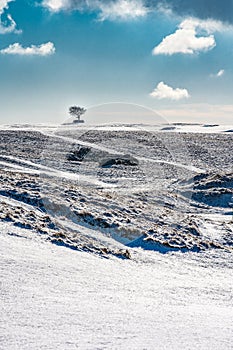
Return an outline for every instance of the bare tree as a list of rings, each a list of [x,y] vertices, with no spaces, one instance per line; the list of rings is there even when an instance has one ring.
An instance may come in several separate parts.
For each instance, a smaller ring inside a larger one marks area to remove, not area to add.
[[[69,109],[69,114],[74,117],[75,117],[77,121],[80,121],[80,117],[85,114],[86,110],[85,108],[78,106],[71,106]]]

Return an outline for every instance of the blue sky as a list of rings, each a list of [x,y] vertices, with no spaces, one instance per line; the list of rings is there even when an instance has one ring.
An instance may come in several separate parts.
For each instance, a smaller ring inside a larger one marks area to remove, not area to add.
[[[1,123],[61,122],[66,118],[68,107],[74,104],[89,107],[98,104],[113,102],[127,102],[142,105],[156,110],[163,114],[169,122],[181,121],[194,122],[232,123],[233,109],[232,95],[233,89],[233,0],[220,1],[212,0],[199,1],[169,0],[165,1],[129,0],[116,0],[112,1],[96,0],[45,0],[41,1],[23,0],[0,0],[0,58],[1,80],[0,85],[1,107]]]

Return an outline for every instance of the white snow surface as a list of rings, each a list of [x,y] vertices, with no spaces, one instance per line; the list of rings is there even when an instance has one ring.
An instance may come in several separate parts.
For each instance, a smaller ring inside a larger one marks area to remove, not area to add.
[[[138,230],[128,232],[123,229],[127,226],[127,217],[140,224],[141,212],[150,221],[158,212],[144,213],[144,208],[137,207],[137,215],[130,211],[121,213],[121,207],[127,209],[127,201],[121,203],[108,198],[94,184],[106,188],[115,186],[114,182],[103,182],[101,174],[94,177],[88,167],[82,166],[86,173],[77,173],[67,170],[41,164],[25,158],[20,158],[15,154],[11,155],[1,154],[0,165],[1,172],[0,216],[0,350],[66,350],[80,349],[95,350],[109,349],[150,350],[170,349],[226,350],[232,349],[233,329],[233,287],[232,222],[230,209],[225,203],[225,197],[232,188],[231,182],[226,180],[223,175],[219,179],[206,176],[212,168],[204,162],[210,157],[202,155],[201,161],[195,153],[194,164],[183,156],[179,162],[158,158],[144,157],[144,149],[137,148],[138,158],[143,166],[143,160],[148,166],[148,178],[152,167],[160,164],[194,172],[193,176],[208,172],[204,178],[195,180],[196,207],[192,208],[185,196],[181,204],[191,209],[189,213],[203,238],[224,244],[221,249],[208,249],[195,253],[168,250],[167,254],[162,254],[156,249],[129,248],[131,259],[118,258],[112,254],[101,254],[67,248],[50,239],[61,231],[48,227],[51,223],[38,205],[39,191],[36,187],[36,175],[54,180],[57,186],[68,186],[69,180],[74,187],[76,177],[84,188],[79,198],[73,187],[69,188],[71,197],[66,204],[66,197],[60,197],[60,207],[56,201],[55,220],[59,230],[62,226],[65,233],[69,232],[68,243],[77,243],[77,247],[91,242],[99,243],[98,249],[104,246],[116,249],[125,249],[123,238],[129,239]],[[220,133],[233,130],[233,126],[169,125],[153,127],[155,131],[167,132]],[[91,227],[80,217],[83,211],[101,218],[102,212],[115,215],[122,228],[122,235],[111,225],[108,231],[100,227]],[[100,150],[113,154],[124,153],[125,143],[118,151],[118,140],[91,144],[93,151]],[[226,191],[216,194],[219,206],[214,207],[212,197],[206,195],[214,182]],[[172,210],[161,205],[161,217],[173,226]],[[35,126],[2,126],[1,130],[34,131]],[[44,135],[51,136],[55,125],[36,127]],[[62,140],[75,145],[75,139],[56,134],[56,139]],[[192,190],[193,184],[184,181],[182,194]],[[77,144],[88,146],[88,142],[78,139]],[[115,131],[126,131],[127,127],[116,127]],[[37,233],[34,224],[42,228],[42,233]],[[102,126],[99,130],[113,130],[108,126]],[[204,202],[196,195],[205,193]],[[72,210],[75,203],[77,214],[74,218]],[[165,228],[158,223],[157,233]],[[31,225],[31,229],[25,229],[23,223]],[[226,170],[232,169],[232,164],[226,164]],[[85,183],[92,184],[89,188],[84,187]],[[192,222],[191,229],[196,227]],[[198,199],[202,206],[198,207]]]
[[[231,266],[224,264],[224,256],[215,256],[172,254],[165,256],[155,252],[151,254],[139,250],[137,260],[103,259],[88,253],[74,251],[39,240],[25,232],[25,237],[17,237],[17,229],[7,224],[0,230],[5,232],[1,237],[1,317],[0,321],[1,331],[1,349],[58,349],[199,349],[232,349],[233,326],[232,321],[233,312],[232,303],[232,285],[233,275]]]
[[[94,123],[90,124],[79,124],[79,128],[85,132],[86,129],[90,130],[90,128],[108,131],[106,130],[118,131],[127,130],[136,131],[140,128],[149,130],[150,131],[180,132],[205,133],[223,133],[227,132],[232,133],[233,131],[233,124],[221,124],[184,123],[171,123],[165,124],[158,123],[157,125],[148,123],[144,124],[125,124],[119,123],[96,125]],[[27,131],[32,130],[37,130],[41,132],[47,133],[51,133],[61,127],[67,130],[74,127],[73,123],[63,124],[52,124],[45,123],[47,124],[13,124],[9,125],[5,124],[0,125],[0,130],[23,130]]]

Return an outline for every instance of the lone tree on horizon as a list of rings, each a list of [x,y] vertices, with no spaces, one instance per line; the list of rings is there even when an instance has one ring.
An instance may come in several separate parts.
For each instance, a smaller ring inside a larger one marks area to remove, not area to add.
[[[86,110],[85,108],[78,106],[71,106],[69,109],[69,114],[74,117],[75,117],[77,121],[80,121],[80,117],[85,114]]]

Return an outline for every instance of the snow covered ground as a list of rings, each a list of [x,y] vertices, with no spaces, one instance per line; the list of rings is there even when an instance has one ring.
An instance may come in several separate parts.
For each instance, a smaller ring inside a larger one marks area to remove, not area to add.
[[[177,254],[164,255],[139,251],[132,260],[110,259],[103,259],[88,253],[78,252],[41,241],[25,233],[25,238],[14,236],[15,229],[7,225],[1,238],[1,349],[146,349],[232,349],[233,328],[232,323],[232,282],[233,278],[232,267],[233,260],[229,253],[208,255],[191,253],[187,255]]]
[[[233,177],[232,126],[194,125],[174,124],[152,126],[106,125],[99,127],[45,126],[3,126],[0,131],[0,226],[1,232],[0,265],[1,285],[0,349],[209,349],[232,349],[233,329],[233,277],[233,224]]]

